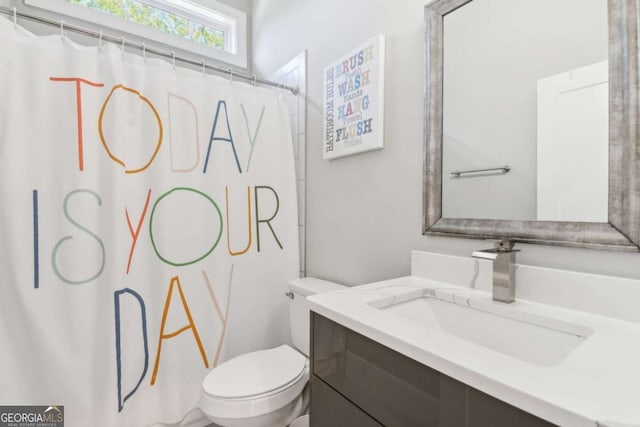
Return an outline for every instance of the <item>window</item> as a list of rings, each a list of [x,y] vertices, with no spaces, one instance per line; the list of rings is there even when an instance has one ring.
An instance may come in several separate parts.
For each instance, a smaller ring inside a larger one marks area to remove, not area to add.
[[[140,37],[199,54],[242,67],[246,67],[246,14],[214,0],[25,0],[25,4],[49,10]]]
[[[183,15],[180,7],[182,3],[186,6],[192,6],[188,3],[175,1],[169,2],[163,1],[111,0],[66,0],[72,3],[77,4],[114,15],[129,21],[140,23],[146,26],[155,28],[173,35],[221,49],[225,49],[225,41],[229,27],[225,25],[227,20],[219,15],[207,16],[202,14],[200,19],[191,19]],[[173,3],[177,4],[176,11],[172,10]]]

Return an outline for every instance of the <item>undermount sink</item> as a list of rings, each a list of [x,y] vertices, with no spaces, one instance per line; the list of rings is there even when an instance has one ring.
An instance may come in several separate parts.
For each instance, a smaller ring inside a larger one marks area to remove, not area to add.
[[[438,330],[469,342],[533,364],[544,366],[552,366],[560,363],[592,333],[591,329],[574,324],[522,311],[505,304],[479,298],[469,298],[423,290],[418,296],[414,294],[408,298],[383,299],[369,304],[383,311]]]

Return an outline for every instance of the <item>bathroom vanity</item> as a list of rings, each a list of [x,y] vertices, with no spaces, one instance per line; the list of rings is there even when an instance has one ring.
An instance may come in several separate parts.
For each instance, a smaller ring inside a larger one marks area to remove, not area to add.
[[[501,401],[386,347],[318,314],[312,313],[312,370],[311,383],[312,391],[311,410],[313,427],[355,426],[452,427],[544,427],[554,425]]]
[[[636,280],[519,265],[516,272],[516,301],[510,304],[492,301],[492,261],[415,251],[412,255],[412,275],[312,296],[307,299],[312,311],[311,427],[334,426],[503,426],[626,427],[640,425],[640,314],[636,308],[640,297],[640,281]]]

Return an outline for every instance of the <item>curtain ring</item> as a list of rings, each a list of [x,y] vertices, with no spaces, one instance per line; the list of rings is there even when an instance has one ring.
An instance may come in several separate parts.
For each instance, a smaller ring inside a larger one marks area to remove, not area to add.
[[[18,27],[17,26],[17,9],[14,5],[13,8],[13,18],[14,26]]]
[[[172,65],[175,69],[175,52],[173,51],[171,53],[172,61]]]
[[[229,68],[230,81],[232,84],[233,80],[233,69],[231,68]]]
[[[142,51],[143,59],[147,60],[146,59],[146,47],[145,43],[142,43]]]
[[[98,47],[101,49],[102,48],[103,40],[103,33],[102,29],[99,33],[99,43]]]
[[[64,26],[65,22],[63,21],[60,22],[61,37],[64,38]]]
[[[253,79],[253,85],[255,89],[256,86],[256,75],[254,74],[251,76],[253,77],[252,81]]]
[[[202,75],[205,76],[206,76],[206,65],[205,60],[202,60]]]

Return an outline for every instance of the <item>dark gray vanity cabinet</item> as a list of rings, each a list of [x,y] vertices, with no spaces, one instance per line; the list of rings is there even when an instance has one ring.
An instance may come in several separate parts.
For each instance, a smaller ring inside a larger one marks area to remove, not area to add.
[[[410,427],[542,427],[554,425],[516,408],[436,371],[315,313],[311,313],[311,358],[312,362],[310,427],[367,427],[371,426]]]

